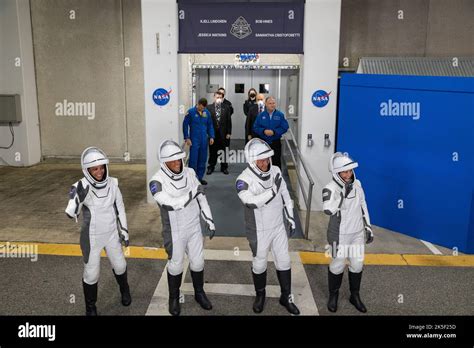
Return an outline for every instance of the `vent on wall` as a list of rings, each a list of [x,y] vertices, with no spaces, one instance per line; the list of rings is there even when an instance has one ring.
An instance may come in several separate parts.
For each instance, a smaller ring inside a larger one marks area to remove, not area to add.
[[[423,57],[361,57],[359,63],[357,73],[370,74],[403,75],[438,76],[469,77],[474,77],[474,58],[456,57],[437,58]]]
[[[20,95],[16,94],[17,95],[6,95],[2,94],[0,97],[0,124],[5,123],[20,123],[22,120],[21,106],[21,102]]]

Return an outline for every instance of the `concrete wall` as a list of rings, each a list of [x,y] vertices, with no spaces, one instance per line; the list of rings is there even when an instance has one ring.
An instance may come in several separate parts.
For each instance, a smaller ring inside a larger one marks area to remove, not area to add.
[[[42,149],[43,156],[78,156],[85,147],[93,145],[99,146],[111,157],[123,157],[128,151],[131,158],[144,158],[145,152],[143,102],[143,70],[141,50],[141,23],[140,2],[131,0],[36,0],[31,2],[31,13],[34,41]],[[87,103],[95,113],[85,113],[75,109],[74,116],[58,116],[58,104],[65,101],[73,103]]]
[[[0,165],[26,166],[38,163],[41,157],[39,129],[33,52],[32,47],[30,12],[28,0],[1,0],[0,6],[0,94],[19,94],[21,99],[22,123],[13,125],[15,137],[14,145],[9,149],[0,149]],[[0,146],[8,147],[12,139],[8,125],[1,124],[0,129]]]
[[[124,56],[130,60],[130,65],[125,67],[125,90],[126,104],[127,126],[127,136],[128,150],[133,158],[145,158],[146,154],[145,143],[145,115],[143,98],[144,90],[142,33],[141,12],[141,3],[137,0],[122,0],[123,7],[122,16],[123,14],[124,46]]]
[[[339,67],[355,70],[358,65],[358,58],[365,56],[474,56],[474,46],[472,42],[472,35],[474,28],[474,1],[469,0],[343,0],[341,14],[341,29]],[[401,14],[404,19],[398,19]],[[345,62],[345,58],[350,59]]]

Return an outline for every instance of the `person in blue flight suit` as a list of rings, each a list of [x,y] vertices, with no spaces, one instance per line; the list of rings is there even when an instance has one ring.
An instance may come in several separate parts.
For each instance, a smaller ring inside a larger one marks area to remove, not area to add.
[[[183,130],[185,142],[190,148],[189,167],[193,168],[196,173],[198,178],[202,185],[207,185],[207,182],[203,178],[206,169],[208,144],[213,145],[215,136],[212,118],[210,112],[206,109],[207,101],[205,98],[201,98],[196,106],[188,110],[183,122]]]
[[[289,126],[283,112],[276,109],[276,102],[274,97],[270,96],[265,99],[265,110],[258,115],[253,126],[253,131],[260,138],[270,145],[270,146],[274,152],[272,159],[272,164],[281,168],[281,138],[288,130]]]

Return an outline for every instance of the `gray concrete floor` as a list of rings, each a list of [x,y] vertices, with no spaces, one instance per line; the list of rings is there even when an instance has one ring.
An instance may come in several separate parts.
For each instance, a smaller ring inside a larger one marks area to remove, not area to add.
[[[39,255],[36,262],[26,259],[2,259],[0,263],[0,273],[2,277],[2,286],[0,286],[0,315],[84,315],[84,299],[82,285],[82,276],[83,268],[82,257],[64,256]],[[120,293],[108,259],[102,257],[98,293],[98,300],[97,305],[99,314],[108,315],[144,315],[147,309],[160,277],[166,264],[164,260],[127,259],[128,277],[132,295],[133,304],[127,308],[120,304]]]
[[[435,267],[366,266],[364,268],[360,292],[361,298],[368,309],[368,315],[474,315],[474,293],[473,290],[474,268],[462,267],[451,268]],[[320,315],[361,315],[349,302],[350,295],[348,277],[346,269],[340,291],[338,311],[334,314],[327,310],[326,303],[328,298],[327,281],[327,266],[319,265],[304,265]]]
[[[448,268],[437,267],[375,266],[365,266],[361,290],[361,296],[367,307],[370,315],[474,315],[474,296],[473,289],[474,269],[465,267]],[[28,259],[5,259],[0,262],[0,273],[2,277],[0,315],[83,315],[84,307],[81,281],[82,271],[82,257],[39,255],[37,262],[32,262]],[[97,307],[100,315],[145,315],[147,309],[166,264],[166,260],[128,259],[128,274],[133,300],[131,307],[123,307],[120,303],[119,291],[107,259],[102,257]],[[339,311],[335,314],[328,312],[326,307],[327,295],[327,266],[319,265],[305,265],[304,269],[320,315],[360,315],[348,301],[349,297],[347,271],[344,276],[339,299]],[[215,308],[211,311],[202,310],[191,295],[186,295],[182,310],[182,315],[255,315],[252,311],[253,297],[207,293]],[[206,283],[251,284],[250,262],[224,261],[208,261],[206,262],[205,277]],[[289,315],[278,302],[278,298],[268,298],[263,315]],[[268,285],[278,285],[273,263],[269,261],[268,274]],[[188,272],[183,282],[192,283]]]

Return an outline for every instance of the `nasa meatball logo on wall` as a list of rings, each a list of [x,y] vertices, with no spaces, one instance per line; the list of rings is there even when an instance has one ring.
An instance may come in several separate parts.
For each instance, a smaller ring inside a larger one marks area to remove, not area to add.
[[[168,92],[167,90],[162,88],[157,88],[153,93],[153,102],[159,106],[164,106],[168,104],[170,100],[170,95],[172,91],[171,88]]]
[[[319,107],[323,107],[327,105],[329,101],[329,97],[331,93],[332,92],[327,93],[326,91],[322,90],[318,90],[314,92],[312,96],[312,102],[314,106]]]

